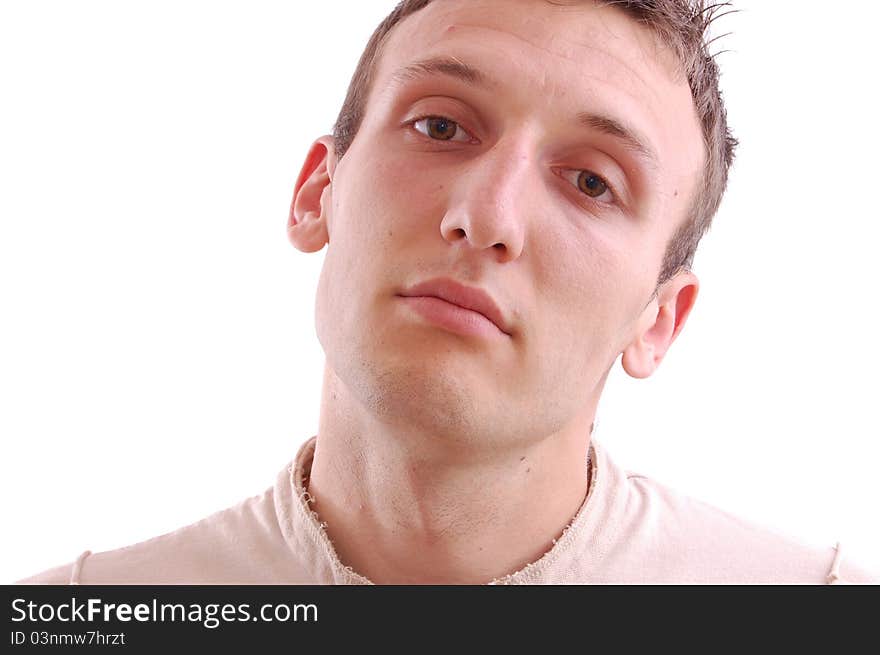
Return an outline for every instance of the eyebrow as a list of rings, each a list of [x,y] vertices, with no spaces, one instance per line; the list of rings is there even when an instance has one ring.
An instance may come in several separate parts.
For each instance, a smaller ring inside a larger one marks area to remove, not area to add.
[[[491,87],[496,86],[485,73],[455,57],[446,56],[426,59],[403,67],[394,73],[391,80],[392,86],[435,76],[444,76],[454,78],[473,86]],[[576,118],[580,125],[611,137],[620,142],[653,170],[659,169],[659,158],[648,140],[619,120],[610,116],[585,111],[579,113]]]
[[[392,84],[397,85],[410,81],[438,75],[453,77],[475,86],[490,86],[488,77],[484,73],[455,57],[448,56],[432,58],[416,62],[398,70],[392,77]]]
[[[633,129],[627,127],[617,120],[609,116],[587,112],[580,112],[577,118],[581,124],[596,131],[615,138],[636,155],[653,170],[657,170],[659,166],[659,160],[655,151],[644,137],[640,137]]]

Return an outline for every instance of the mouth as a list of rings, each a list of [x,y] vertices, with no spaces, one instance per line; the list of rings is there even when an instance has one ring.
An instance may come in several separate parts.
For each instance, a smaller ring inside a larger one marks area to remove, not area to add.
[[[497,304],[487,292],[479,288],[465,286],[449,278],[437,278],[414,286],[397,295],[412,309],[431,322],[455,332],[490,337],[511,336],[508,323]]]
[[[459,334],[491,338],[508,335],[499,329],[497,325],[481,313],[465,308],[440,298],[429,296],[400,296],[401,300],[410,308],[423,318],[440,327]]]

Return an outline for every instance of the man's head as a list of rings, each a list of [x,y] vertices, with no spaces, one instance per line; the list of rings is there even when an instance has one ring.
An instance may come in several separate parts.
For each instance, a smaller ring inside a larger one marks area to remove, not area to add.
[[[494,445],[533,439],[590,418],[611,365],[622,352],[624,368],[636,378],[651,374],[682,327],[696,297],[698,282],[687,269],[698,239],[719,202],[733,150],[717,91],[717,73],[703,46],[696,55],[668,35],[671,21],[655,21],[644,5],[681,5],[674,2],[551,2],[544,0],[424,0],[403,3],[377,30],[361,62],[333,136],[322,137],[312,146],[296,186],[289,225],[291,241],[304,252],[328,247],[317,295],[316,323],[330,368],[373,416],[412,424],[457,441]],[[488,292],[504,315],[504,331],[481,337],[446,329],[402,298],[414,284],[442,276]],[[708,17],[696,18],[680,6],[677,26],[696,31]],[[696,60],[709,73],[693,74]]]

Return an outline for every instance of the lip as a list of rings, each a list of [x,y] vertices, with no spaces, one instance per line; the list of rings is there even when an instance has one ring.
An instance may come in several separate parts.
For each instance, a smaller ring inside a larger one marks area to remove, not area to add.
[[[436,278],[418,284],[405,290],[398,295],[405,298],[433,298],[441,300],[463,309],[478,313],[493,324],[499,331],[510,337],[510,326],[503,313],[492,297],[485,291],[479,288],[466,286],[450,278]]]

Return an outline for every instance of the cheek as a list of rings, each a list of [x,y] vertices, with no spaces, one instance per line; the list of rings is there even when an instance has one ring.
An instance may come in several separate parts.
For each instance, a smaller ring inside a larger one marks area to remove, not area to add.
[[[328,226],[330,237],[319,282],[319,300],[315,310],[332,330],[333,316],[353,316],[370,302],[371,296],[380,295],[410,278],[419,264],[418,257],[423,250],[426,235],[434,223],[438,237],[444,202],[442,195],[445,184],[437,176],[424,173],[414,163],[414,158],[383,152],[370,153],[353,145],[336,170],[333,193],[329,203]]]
[[[640,261],[645,255],[635,249],[636,242],[621,238],[620,232],[607,226],[593,226],[552,238],[536,238],[534,266],[538,314],[546,318],[542,323],[542,338],[553,345],[551,349],[561,352],[575,366],[590,367],[596,364],[606,368],[625,346],[633,317],[639,314],[654,287],[647,291],[645,270]]]
[[[403,227],[409,224],[415,224],[425,228],[435,224],[438,230],[447,207],[451,173],[433,163],[430,167],[421,157],[405,152],[391,154],[375,162],[372,168],[374,172],[372,180],[375,206],[383,208],[388,223]]]
[[[558,290],[559,299],[571,314],[598,317],[596,312],[613,304],[620,297],[620,283],[624,278],[626,251],[612,229],[602,225],[595,225],[573,230],[554,243],[544,244],[543,251],[537,253],[540,267],[544,269],[543,276],[547,278],[548,287]]]
[[[405,153],[390,153],[386,152],[366,157],[352,157],[337,187],[344,191],[334,206],[335,222],[346,232],[357,237],[362,244],[366,238],[372,240],[371,250],[392,239],[396,241],[411,229],[418,227],[424,236],[425,228],[429,228],[433,220],[438,231],[446,206],[448,182],[442,171],[427,169],[418,157]],[[349,151],[355,156],[362,153]]]

